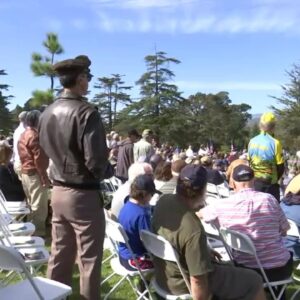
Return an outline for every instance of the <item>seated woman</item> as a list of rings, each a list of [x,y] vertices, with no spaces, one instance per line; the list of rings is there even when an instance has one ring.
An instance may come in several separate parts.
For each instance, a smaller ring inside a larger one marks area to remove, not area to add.
[[[142,270],[154,268],[152,262],[147,256],[147,252],[140,238],[139,232],[143,229],[146,230],[150,230],[150,209],[149,202],[153,194],[156,193],[155,187],[152,176],[145,174],[136,177],[132,183],[130,189],[130,195],[129,199],[121,210],[118,219],[119,223],[122,225],[128,237],[130,246],[139,266]],[[120,262],[127,270],[136,270],[136,264],[131,253],[125,244],[120,243],[119,248],[119,254]]]
[[[13,152],[10,146],[7,143],[3,142],[0,145],[0,189],[5,197],[7,201],[25,201],[25,194],[21,183],[13,169],[13,165],[10,161]]]

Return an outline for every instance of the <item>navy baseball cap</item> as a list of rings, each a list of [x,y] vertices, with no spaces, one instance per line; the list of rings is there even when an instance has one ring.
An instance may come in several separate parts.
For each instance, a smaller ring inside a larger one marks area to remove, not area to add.
[[[138,175],[134,180],[132,184],[133,185],[134,185],[137,190],[140,190],[145,191],[151,194],[155,194],[156,193],[161,194],[161,192],[157,190],[156,190],[154,181],[152,176],[148,174],[141,174],[143,175]]]
[[[251,181],[254,177],[254,173],[252,169],[249,166],[241,164],[241,165],[236,166],[233,171],[232,176],[233,180],[239,182],[244,182]]]
[[[189,181],[190,183],[191,188],[194,189],[199,190],[204,188],[207,183],[207,172],[205,168],[201,166],[192,164],[184,167],[181,171],[179,177],[182,181]]]

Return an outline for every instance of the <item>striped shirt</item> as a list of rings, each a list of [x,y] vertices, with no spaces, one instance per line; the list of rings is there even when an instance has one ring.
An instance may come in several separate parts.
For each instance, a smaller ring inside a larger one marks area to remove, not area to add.
[[[258,256],[264,268],[269,269],[285,265],[290,257],[290,253],[284,246],[282,237],[290,227],[283,212],[276,199],[270,194],[255,191],[252,189],[244,189],[227,198],[206,207],[202,211],[204,221],[209,222],[217,220],[222,227],[228,228],[248,235],[254,243]],[[251,268],[258,268],[255,257],[241,252],[234,252],[234,258],[238,263]]]

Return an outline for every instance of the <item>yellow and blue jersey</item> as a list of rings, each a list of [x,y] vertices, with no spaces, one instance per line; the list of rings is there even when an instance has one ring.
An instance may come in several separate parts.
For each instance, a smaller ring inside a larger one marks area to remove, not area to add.
[[[250,140],[248,147],[248,157],[250,165],[254,172],[256,178],[258,178],[270,183],[276,183],[278,179],[277,169],[277,165],[285,163],[284,162],[282,151],[282,146],[279,140],[275,139],[269,134],[265,132],[261,132],[261,133]]]

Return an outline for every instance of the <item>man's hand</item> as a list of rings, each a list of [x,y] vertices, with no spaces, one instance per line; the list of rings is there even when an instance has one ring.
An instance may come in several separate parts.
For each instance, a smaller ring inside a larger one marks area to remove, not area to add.
[[[42,187],[47,188],[49,188],[51,186],[51,182],[48,177],[44,178],[42,180]]]
[[[220,262],[222,259],[222,255],[216,251],[212,249],[210,249],[210,252],[211,258],[213,261]]]

